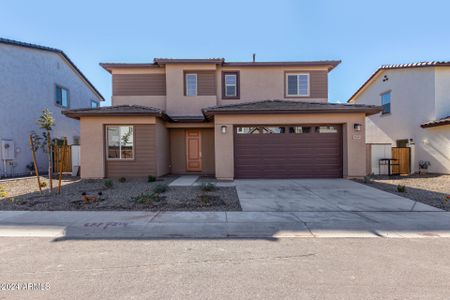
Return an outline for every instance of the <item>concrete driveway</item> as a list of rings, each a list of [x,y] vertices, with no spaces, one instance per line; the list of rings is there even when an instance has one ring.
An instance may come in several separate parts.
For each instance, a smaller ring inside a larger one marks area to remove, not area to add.
[[[339,179],[299,179],[297,180],[236,180],[235,182],[237,191],[243,211],[252,212],[340,212],[344,211],[353,212],[392,212],[415,211],[440,211],[439,209],[402,197],[357,183],[351,180]]]

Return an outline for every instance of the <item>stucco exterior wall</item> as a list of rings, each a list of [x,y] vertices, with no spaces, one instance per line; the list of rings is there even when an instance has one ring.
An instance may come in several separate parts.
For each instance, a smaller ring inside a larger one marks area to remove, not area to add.
[[[79,121],[68,118],[61,114],[62,108],[56,106],[56,85],[61,85],[69,90],[70,108],[90,107],[91,100],[102,101],[65,61],[62,57],[55,53],[2,44],[0,46],[0,139],[10,139],[14,141],[17,152],[15,161],[16,165],[14,169],[14,174],[27,174],[26,165],[33,161],[28,141],[30,131],[40,132],[36,122],[43,110],[47,108],[52,112],[55,119],[56,125],[52,133],[53,137],[67,137],[70,145],[73,141],[73,136],[80,136]],[[37,153],[38,166],[41,172],[47,170],[47,158],[43,151]],[[5,172],[2,161],[0,156],[0,177]],[[6,171],[10,176],[12,169],[8,166]]]
[[[215,115],[215,136],[216,178],[223,180],[234,180],[234,137],[233,126],[238,125],[247,125],[256,124],[260,125],[271,124],[281,124],[285,125],[294,124],[342,124],[343,128],[343,173],[344,177],[361,177],[366,175],[366,151],[364,126],[363,124],[361,132],[355,132],[353,126],[354,123],[364,124],[365,117],[364,113],[333,113],[328,114],[309,114],[267,115]],[[227,127],[227,133],[223,134],[221,130],[222,125]]]
[[[82,117],[80,120],[80,133],[81,137],[80,144],[80,160],[81,164],[80,173],[82,178],[105,178],[105,140],[104,125],[123,125],[146,124],[156,124],[156,117],[126,117],[122,116],[120,117]]]
[[[217,65],[211,64],[202,65],[194,64],[178,64],[176,65],[166,65],[166,82],[167,86],[166,109],[166,113],[170,115],[181,115],[186,116],[193,115],[195,116],[202,115],[201,110],[203,108],[216,105],[217,101],[217,96],[201,96],[189,97],[184,95],[184,71],[209,70],[215,70]]]
[[[288,66],[254,67],[250,66],[240,67],[223,66],[212,64],[169,64],[164,67],[134,68],[123,68],[113,69],[113,74],[155,74],[166,73],[166,96],[112,96],[112,105],[132,104],[148,106],[159,108],[164,110],[168,115],[189,115],[198,116],[203,114],[200,109],[221,104],[231,104],[272,99],[285,99],[293,101],[322,102],[328,102],[328,72],[327,68],[321,67],[296,67]],[[204,71],[211,70],[216,72],[216,95],[208,96],[201,96],[189,97],[185,96],[184,73],[187,71]],[[316,95],[320,93],[321,97],[286,97],[285,92],[285,72],[300,72],[311,73],[310,88]],[[222,99],[222,71],[240,71],[240,82],[239,86],[240,94],[240,99]],[[319,76],[311,74],[323,74]]]
[[[450,126],[445,126],[438,130],[420,127],[421,124],[450,114],[450,68],[423,68],[388,70],[383,72],[355,99],[354,103],[377,105],[381,104],[380,94],[391,90],[391,113],[386,115],[378,114],[367,117],[366,143],[388,143],[396,147],[396,140],[413,139],[415,146],[412,155],[411,172],[418,171],[418,161],[423,160],[430,161],[429,172],[442,173],[450,173],[450,156],[447,151],[450,147],[450,141],[446,132],[450,131]],[[382,81],[384,74],[388,77],[388,81]]]

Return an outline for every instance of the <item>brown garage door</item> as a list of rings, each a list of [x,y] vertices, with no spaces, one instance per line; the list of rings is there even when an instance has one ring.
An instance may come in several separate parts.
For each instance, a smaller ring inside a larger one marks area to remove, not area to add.
[[[235,178],[341,178],[343,173],[342,152],[342,125],[332,125],[262,126],[236,126],[234,130],[235,160]]]

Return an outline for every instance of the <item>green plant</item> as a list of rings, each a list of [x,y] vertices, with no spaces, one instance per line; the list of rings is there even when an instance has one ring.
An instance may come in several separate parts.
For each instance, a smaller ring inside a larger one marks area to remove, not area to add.
[[[138,196],[134,197],[133,199],[136,203],[145,204],[152,204],[153,202],[157,202],[161,201],[161,198],[159,194],[157,193],[145,194],[143,193]]]
[[[106,179],[104,182],[104,186],[107,188],[112,188],[113,186],[113,181],[110,179]]]
[[[50,182],[50,187],[52,187],[52,180],[51,175],[53,172],[52,149],[53,145],[51,137],[51,133],[52,129],[55,125],[55,120],[53,117],[51,112],[46,108],[42,113],[37,122],[40,128],[44,130],[42,136],[43,134],[43,142],[41,145],[43,151],[47,153],[48,163],[48,171]]]
[[[397,191],[401,193],[407,192],[406,191],[406,186],[404,185],[397,185]]]
[[[47,183],[44,181],[40,183],[40,187],[43,188],[47,187]]]
[[[166,192],[168,190],[168,186],[164,184],[159,184],[154,187],[153,192],[159,194]]]
[[[212,183],[208,183],[210,182],[206,183],[202,183],[201,188],[202,191],[213,191],[217,189],[216,185]]]
[[[211,201],[211,197],[209,195],[203,194],[201,195],[200,196],[200,201],[204,204],[206,205],[210,203]]]
[[[371,179],[371,177],[369,176],[364,176],[363,178],[363,182],[367,184],[372,182]]]
[[[155,182],[156,181],[156,177],[151,175],[149,175],[147,179],[148,182]]]
[[[118,181],[122,183],[126,182],[126,178],[124,177],[120,177],[119,176]]]
[[[0,198],[5,198],[9,195],[8,194],[3,186],[0,186]]]

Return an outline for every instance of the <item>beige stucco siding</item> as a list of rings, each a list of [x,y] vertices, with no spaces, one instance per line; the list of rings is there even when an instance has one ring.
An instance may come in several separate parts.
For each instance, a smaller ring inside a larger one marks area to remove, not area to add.
[[[181,128],[173,128],[169,129],[170,133],[170,141],[171,147],[170,151],[171,157],[171,173],[176,174],[185,174],[190,172],[186,172],[186,136],[185,129]],[[201,129],[202,149],[202,170],[201,174],[214,174],[215,170],[214,143],[214,131],[211,127],[211,129]]]
[[[247,125],[256,124],[260,125],[271,124],[336,124],[342,124],[343,128],[343,173],[344,177],[361,177],[366,175],[366,148],[365,143],[364,128],[359,132],[355,132],[354,127],[354,123],[364,124],[365,113],[331,113],[329,114],[300,114],[278,115],[215,115],[215,142],[216,170],[216,178],[224,180],[230,180],[234,179],[234,144],[233,131],[234,125]],[[221,126],[227,126],[227,133],[223,134],[221,131]]]
[[[105,136],[104,129],[105,125],[136,125],[143,124],[152,125],[156,124],[156,117],[129,117],[123,116],[121,117],[82,117],[80,120],[80,158],[81,168],[80,172],[82,178],[104,178],[106,173],[105,166]]]

